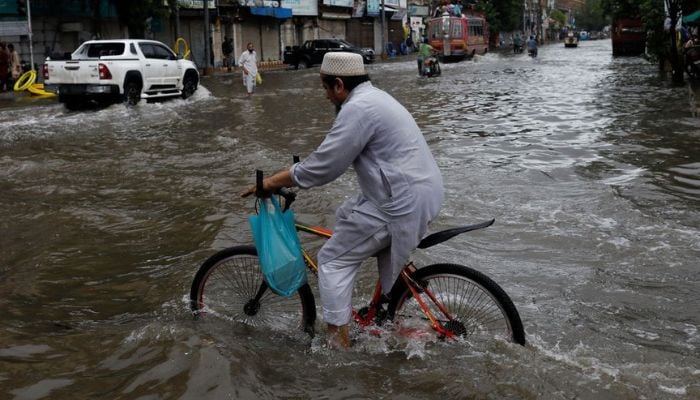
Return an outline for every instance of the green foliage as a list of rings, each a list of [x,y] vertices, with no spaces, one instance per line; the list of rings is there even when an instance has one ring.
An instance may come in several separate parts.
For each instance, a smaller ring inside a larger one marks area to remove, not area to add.
[[[518,0],[485,0],[476,5],[476,10],[483,12],[488,23],[491,36],[494,37],[498,33],[504,31],[512,31],[520,28],[521,21],[522,3]]]
[[[647,51],[648,55],[652,61],[656,61],[665,59],[669,59],[670,55],[668,43],[669,41],[668,34],[664,32],[663,28],[665,16],[664,13],[664,0],[645,0],[640,6],[640,12],[647,31]]]
[[[613,19],[622,18],[633,18],[640,15],[640,5],[647,0],[601,0],[601,7],[605,15]]]
[[[550,13],[549,17],[554,20],[557,21],[560,27],[564,27],[566,24],[566,16],[563,12],[558,9],[553,9]]]
[[[604,26],[609,25],[611,21],[605,14],[603,1],[607,0],[586,0],[583,10],[576,12],[575,16],[578,28],[587,30],[598,31],[602,30]]]

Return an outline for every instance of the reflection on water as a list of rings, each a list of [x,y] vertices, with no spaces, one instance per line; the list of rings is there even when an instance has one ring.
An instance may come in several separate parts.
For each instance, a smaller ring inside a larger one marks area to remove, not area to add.
[[[489,274],[510,294],[521,313],[527,333],[527,348],[499,342],[488,348],[456,348],[446,343],[358,334],[356,348],[346,353],[330,352],[321,337],[310,339],[217,321],[192,322],[185,299],[197,265],[219,248],[251,241],[247,220],[253,203],[236,195],[252,180],[256,167],[272,173],[290,163],[292,154],[306,155],[321,142],[335,114],[320,87],[317,69],[268,73],[254,98],[246,99],[238,74],[208,77],[192,99],[70,113],[52,101],[17,100],[0,104],[0,249],[0,307],[4,323],[0,330],[0,393],[2,398],[348,398],[689,398],[700,397],[697,373],[698,324],[697,276],[700,176],[697,111],[685,87],[673,87],[656,75],[656,67],[638,58],[611,58],[610,41],[589,41],[572,50],[559,45],[543,46],[537,58],[496,52],[465,62],[444,65],[440,78],[417,78],[413,58],[368,66],[373,82],[399,99],[420,124],[445,177],[446,201],[432,231],[495,217],[496,225],[416,254],[418,263],[451,262],[467,264]],[[330,185],[300,193],[296,213],[308,223],[331,226],[334,208],[357,188],[351,173]],[[356,304],[367,302],[376,271],[368,265],[357,283]]]

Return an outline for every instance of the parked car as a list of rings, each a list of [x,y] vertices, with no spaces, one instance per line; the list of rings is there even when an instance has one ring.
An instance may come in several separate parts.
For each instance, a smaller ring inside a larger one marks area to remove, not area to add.
[[[68,56],[58,55],[47,58],[43,67],[44,87],[46,91],[55,92],[68,109],[77,109],[91,102],[106,103],[125,101],[132,105],[137,103],[142,99],[152,99],[180,96],[185,99],[195,92],[199,83],[199,74],[195,64],[191,61],[182,59],[163,43],[151,40],[125,40],[95,40],[85,42],[74,52]]]
[[[375,60],[375,54],[373,49],[367,48],[360,48],[342,39],[319,39],[315,40],[308,40],[302,46],[286,47],[284,53],[283,62],[296,68],[305,68],[322,63],[323,57],[327,52],[339,51],[356,53],[362,55],[365,64],[369,64]]]

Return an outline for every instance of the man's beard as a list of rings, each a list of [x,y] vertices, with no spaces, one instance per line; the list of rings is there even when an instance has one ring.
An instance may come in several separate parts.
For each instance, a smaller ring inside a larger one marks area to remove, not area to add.
[[[340,111],[342,107],[342,105],[335,105],[336,116],[338,114],[339,114]]]

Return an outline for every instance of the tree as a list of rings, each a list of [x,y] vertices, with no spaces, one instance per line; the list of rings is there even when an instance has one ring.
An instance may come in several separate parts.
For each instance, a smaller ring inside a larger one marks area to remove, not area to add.
[[[583,9],[575,13],[577,25],[579,28],[591,31],[599,31],[603,29],[603,27],[610,24],[610,18],[606,17],[601,0],[586,0]]]
[[[553,9],[550,13],[549,17],[554,20],[559,24],[559,27],[563,27],[566,26],[566,16],[563,12],[558,9]]]
[[[497,33],[504,31],[510,31],[517,30],[521,23],[522,4],[520,0],[485,0],[480,2],[476,6],[476,10],[483,12],[486,19],[489,25],[489,30],[491,34],[491,39],[496,40]]]

